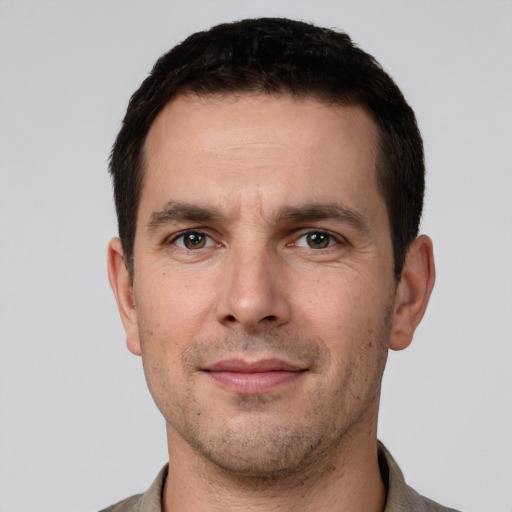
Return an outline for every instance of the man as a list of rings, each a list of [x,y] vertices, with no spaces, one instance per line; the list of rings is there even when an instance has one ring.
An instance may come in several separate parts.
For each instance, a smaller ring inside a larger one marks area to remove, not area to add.
[[[151,512],[220,510],[339,511],[447,511],[407,487],[395,462],[376,438],[380,386],[388,349],[400,350],[408,346],[426,308],[434,282],[433,244],[427,236],[417,236],[423,201],[424,171],[422,143],[413,112],[392,80],[371,56],[354,46],[347,35],[290,20],[264,19],[225,24],[193,35],[161,58],[131,100],[112,153],[111,164],[120,234],[109,245],[109,276],[132,353],[141,355],[150,392],[166,421],[169,461],[146,494],[135,496],[105,510]]]

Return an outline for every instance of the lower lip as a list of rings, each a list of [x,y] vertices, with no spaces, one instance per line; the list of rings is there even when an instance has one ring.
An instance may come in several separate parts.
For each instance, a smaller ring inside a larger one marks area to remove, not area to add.
[[[249,373],[226,371],[211,371],[206,374],[223,387],[233,392],[247,394],[256,394],[268,392],[293,381],[302,376],[306,372],[300,371],[273,371],[257,373]]]

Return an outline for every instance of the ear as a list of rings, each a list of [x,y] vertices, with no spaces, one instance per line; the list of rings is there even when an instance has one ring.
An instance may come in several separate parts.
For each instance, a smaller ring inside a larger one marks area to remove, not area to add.
[[[408,251],[395,298],[395,312],[390,341],[390,348],[394,350],[401,350],[407,347],[411,343],[414,332],[424,315],[435,281],[435,270],[432,241],[428,236],[422,235],[412,243]]]
[[[109,281],[115,297],[122,322],[125,330],[127,347],[134,355],[141,355],[141,351],[138,331],[137,314],[134,298],[132,280],[126,268],[121,240],[118,238],[113,238],[110,242],[108,248],[108,273]]]

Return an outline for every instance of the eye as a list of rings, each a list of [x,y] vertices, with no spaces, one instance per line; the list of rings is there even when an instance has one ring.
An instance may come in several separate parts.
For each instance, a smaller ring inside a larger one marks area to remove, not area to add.
[[[175,238],[172,242],[175,245],[180,248],[188,250],[195,250],[204,248],[209,247],[215,245],[215,243],[210,237],[203,233],[198,231],[188,231],[181,234]]]
[[[338,242],[333,235],[320,231],[312,231],[300,237],[293,245],[301,247],[307,247],[311,249],[324,249],[336,244]]]

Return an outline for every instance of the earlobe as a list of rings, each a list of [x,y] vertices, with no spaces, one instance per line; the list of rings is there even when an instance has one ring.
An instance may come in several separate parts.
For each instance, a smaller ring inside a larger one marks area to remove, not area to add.
[[[401,350],[407,347],[411,343],[414,332],[424,315],[435,281],[435,269],[432,242],[429,237],[422,235],[413,242],[409,248],[396,295],[395,306],[395,312],[390,340],[390,348],[394,350]]]
[[[116,300],[119,313],[125,330],[127,347],[134,355],[141,355],[141,350],[138,332],[137,315],[134,300],[132,280],[127,270],[124,259],[124,252],[120,238],[113,238],[110,242],[108,248],[108,275],[110,284]]]

